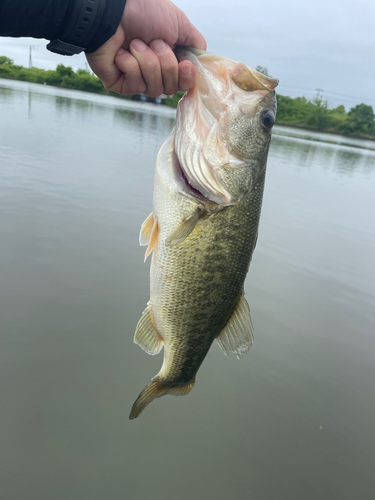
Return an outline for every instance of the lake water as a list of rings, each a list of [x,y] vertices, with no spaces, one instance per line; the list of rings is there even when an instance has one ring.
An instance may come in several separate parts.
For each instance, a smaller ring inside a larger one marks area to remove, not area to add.
[[[174,123],[174,109],[0,79],[0,379],[1,399],[0,480],[3,499],[19,500],[140,500],[241,499],[262,500],[368,500],[375,497],[375,143],[285,128],[275,128],[271,146],[259,238],[245,287],[255,329],[255,343],[243,359],[225,358],[215,342],[199,372],[195,388],[187,397],[164,397],[153,402],[135,422],[127,419],[135,398],[162,365],[162,354],[151,358],[132,342],[135,327],[149,297],[149,263],[143,264],[144,249],[138,246],[139,227],[151,210],[155,156]]]

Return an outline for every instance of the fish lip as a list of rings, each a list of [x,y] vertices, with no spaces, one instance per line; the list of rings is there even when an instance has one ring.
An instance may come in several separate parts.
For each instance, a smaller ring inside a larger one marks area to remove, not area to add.
[[[201,56],[202,63],[207,58],[209,58],[213,56],[216,60],[220,60],[229,62],[238,65],[243,63],[237,63],[223,56],[219,56],[210,52],[198,49],[188,46],[176,46],[174,50],[176,56],[179,63],[180,62],[185,60],[189,60],[195,67]],[[256,70],[250,68],[245,65],[243,65],[253,76],[265,90],[269,91],[273,91],[279,84],[279,79],[267,76],[263,74]]]
[[[174,52],[177,58],[178,62],[180,62],[186,60],[191,60],[188,56],[189,53],[191,53],[198,57],[200,55],[204,53],[205,53],[205,51],[191,47],[183,46],[176,46],[174,50]]]

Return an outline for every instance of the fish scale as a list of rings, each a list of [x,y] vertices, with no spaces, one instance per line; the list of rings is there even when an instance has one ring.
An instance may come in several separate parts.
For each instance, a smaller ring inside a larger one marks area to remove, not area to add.
[[[228,127],[220,127],[222,136],[218,136],[221,146],[227,149],[226,157],[234,160],[215,167],[210,173],[215,181],[215,188],[207,184],[190,186],[175,148],[176,143],[181,145],[183,153],[190,147],[199,152],[204,146],[197,144],[188,147],[185,141],[196,140],[197,135],[182,135],[190,129],[189,116],[199,125],[199,109],[194,100],[201,99],[199,85],[179,103],[175,128],[159,152],[156,164],[154,191],[154,210],[142,226],[140,240],[142,244],[148,243],[147,255],[152,252],[150,275],[150,299],[136,330],[134,341],[151,354],[157,354],[164,346],[164,358],[162,368],[141,393],[133,406],[130,418],[136,418],[151,401],[166,394],[185,395],[194,387],[196,374],[216,337],[225,354],[231,351],[239,357],[246,353],[253,341],[253,333],[249,307],[244,297],[243,286],[257,239],[265,176],[266,161],[270,140],[270,131],[261,123],[264,113],[276,113],[275,88],[277,81],[268,79],[247,68],[227,59],[193,50],[183,50],[181,56],[190,59],[199,72],[203,92],[211,87],[210,106],[216,98],[221,111],[216,118]],[[220,60],[227,73],[222,75],[209,66]],[[231,92],[234,105],[227,107],[221,105]],[[210,85],[204,85],[203,78],[209,72]],[[204,169],[206,164],[197,156],[198,167]],[[223,78],[217,85],[211,85],[215,78]],[[204,174],[199,182],[206,183],[208,177]],[[236,82],[229,88],[232,73]],[[249,82],[239,81],[244,77],[249,78]],[[192,105],[198,114],[193,117]]]

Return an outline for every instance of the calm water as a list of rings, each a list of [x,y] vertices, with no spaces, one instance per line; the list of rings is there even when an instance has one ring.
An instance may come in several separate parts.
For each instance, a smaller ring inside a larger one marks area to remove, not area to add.
[[[148,299],[148,264],[143,264],[144,248],[138,247],[138,228],[151,210],[155,156],[173,124],[175,111],[161,107],[0,80],[0,371],[1,403],[0,478],[2,498],[17,500],[189,499],[242,500],[367,500],[375,497],[375,223],[375,143],[276,127],[269,158],[259,241],[245,286],[255,328],[255,344],[241,361],[226,358],[215,344],[200,370],[194,390],[185,398],[165,397],[151,404],[137,421],[127,419],[136,396],[161,366],[162,356],[150,357],[132,342],[134,328]]]

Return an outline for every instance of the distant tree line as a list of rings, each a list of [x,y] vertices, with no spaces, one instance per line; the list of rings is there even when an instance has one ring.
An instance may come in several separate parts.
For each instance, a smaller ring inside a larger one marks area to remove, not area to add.
[[[117,96],[119,94],[111,93],[104,88],[100,79],[88,71],[81,69],[74,72],[71,67],[67,67],[61,64],[57,66],[56,70],[46,70],[33,67],[29,68],[13,64],[13,61],[9,58],[4,56],[0,56],[0,78],[11,79],[49,85],[66,88],[102,94],[112,94]]]
[[[328,109],[328,102],[322,99],[319,94],[314,99],[309,100],[304,97],[292,98],[280,95],[277,95],[277,123],[282,124],[297,126],[323,131],[333,132],[367,137],[375,140],[375,116],[372,106],[364,104],[359,104],[352,108],[347,113],[343,104],[333,109]]]
[[[276,124],[296,126],[298,127],[321,131],[331,132],[368,138],[375,140],[375,115],[372,106],[364,104],[357,105],[346,112],[345,107],[342,105],[332,109],[328,109],[328,102],[322,99],[319,94],[310,101],[304,97],[292,98],[277,94],[277,111]],[[165,104],[176,107],[179,100],[183,96],[184,92],[177,92],[173,97],[166,99]]]
[[[277,94],[277,118],[276,123],[307,128],[315,130],[332,132],[358,136],[375,139],[375,116],[372,106],[364,104],[359,104],[346,112],[345,107],[341,105],[330,110],[327,101],[323,99],[318,91],[317,97],[309,100],[304,97],[292,98]],[[55,70],[45,70],[37,68],[27,68],[13,64],[12,60],[4,56],[0,56],[0,78],[4,78],[31,82],[103,94],[109,94],[119,97],[124,97],[106,90],[99,79],[88,71],[80,69],[75,72],[69,67],[59,64]],[[164,103],[169,106],[176,107],[178,102],[184,93],[178,91],[174,96],[165,99]],[[267,72],[267,68],[257,67],[257,70],[262,70],[263,74]]]

